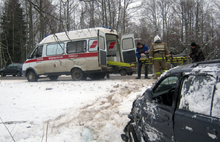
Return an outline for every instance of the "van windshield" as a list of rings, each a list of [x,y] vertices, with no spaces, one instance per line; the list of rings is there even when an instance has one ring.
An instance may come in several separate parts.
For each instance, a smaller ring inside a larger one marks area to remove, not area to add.
[[[106,49],[111,52],[112,50],[114,52],[118,50],[118,36],[116,35],[106,34],[106,43],[108,48]]]

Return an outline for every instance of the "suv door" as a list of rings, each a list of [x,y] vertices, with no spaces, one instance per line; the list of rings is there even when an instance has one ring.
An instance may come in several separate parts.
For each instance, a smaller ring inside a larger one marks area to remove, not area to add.
[[[99,66],[103,67],[107,67],[107,49],[106,42],[105,33],[99,30],[98,31],[98,48],[99,52],[97,53],[99,53],[98,57],[99,61]]]
[[[5,71],[6,76],[7,75],[11,75],[15,74],[16,69],[15,68],[14,64],[9,64],[11,65],[8,65]]]
[[[156,132],[157,136],[160,137],[160,141],[171,141],[173,134],[173,117],[175,105],[175,93],[178,89],[178,85],[179,85],[177,76],[168,76],[170,77],[165,77],[158,85],[153,88],[152,96],[152,100],[151,105],[147,104],[146,108],[147,108],[152,111],[142,111],[142,115],[144,118],[144,127],[148,128],[148,129],[153,127],[152,131]],[[151,126],[149,128],[148,124],[149,125]]]
[[[217,134],[217,130],[216,128],[217,126],[219,130],[219,123],[215,123],[213,118],[211,118],[211,114],[213,94],[215,86],[216,80],[214,77],[207,75],[201,75],[197,76],[192,75],[184,77],[182,85],[180,95],[180,99],[179,104],[174,116],[174,130],[175,140],[179,142],[193,142],[197,141],[201,142],[214,141],[219,141],[219,140],[215,138]]]
[[[121,52],[122,62],[129,63],[135,62],[137,61],[136,57],[135,53],[136,55],[136,49],[135,45],[134,36],[133,34],[128,34],[130,35],[123,35],[121,39]]]

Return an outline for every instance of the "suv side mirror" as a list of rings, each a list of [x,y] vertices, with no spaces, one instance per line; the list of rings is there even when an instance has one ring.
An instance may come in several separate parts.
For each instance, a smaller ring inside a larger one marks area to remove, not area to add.
[[[152,101],[152,89],[147,89],[144,94],[146,100],[150,102]]]

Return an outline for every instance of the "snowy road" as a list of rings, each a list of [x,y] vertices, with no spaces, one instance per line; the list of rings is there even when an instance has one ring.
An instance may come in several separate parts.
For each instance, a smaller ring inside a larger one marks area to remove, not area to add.
[[[37,142],[41,141],[54,142],[121,142],[120,134],[122,133],[124,127],[128,121],[127,115],[130,111],[132,103],[136,97],[141,95],[149,87],[150,87],[155,80],[152,79],[148,80],[141,79],[141,80],[128,79],[116,80],[85,81],[73,82],[75,81],[62,81],[50,82],[52,81],[30,83],[25,80],[19,80],[15,81],[11,80],[0,80],[0,116],[4,124],[0,121],[0,142],[11,142],[12,140],[11,134],[16,142]]]

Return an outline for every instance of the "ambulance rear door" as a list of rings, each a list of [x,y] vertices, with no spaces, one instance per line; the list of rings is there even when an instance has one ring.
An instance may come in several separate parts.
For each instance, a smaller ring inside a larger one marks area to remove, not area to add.
[[[106,40],[105,33],[99,30],[98,31],[98,50],[99,56],[98,54],[99,62],[99,66],[103,67],[107,67],[107,51]]]
[[[135,62],[137,61],[136,57],[135,53],[136,55],[136,50],[134,36],[133,34],[128,34],[130,35],[123,35],[121,39],[121,52],[122,62],[129,63]]]

